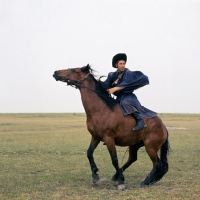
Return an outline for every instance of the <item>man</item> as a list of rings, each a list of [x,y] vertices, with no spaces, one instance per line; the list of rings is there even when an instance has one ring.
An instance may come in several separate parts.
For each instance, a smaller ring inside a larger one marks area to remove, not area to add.
[[[112,66],[118,70],[114,72],[109,72],[108,77],[104,82],[108,85],[108,93],[117,96],[117,100],[120,104],[121,109],[124,115],[125,116],[129,114],[133,116],[134,117],[136,121],[136,126],[132,129],[135,130],[139,130],[147,126],[144,120],[143,121],[143,117],[150,118],[154,117],[158,114],[142,106],[133,92],[134,90],[139,88],[145,85],[149,84],[149,82],[148,77],[143,74],[143,73],[139,71],[135,71],[133,72],[126,68],[125,67],[127,59],[127,58],[126,54],[122,53],[118,53],[120,54],[115,55],[112,60]]]

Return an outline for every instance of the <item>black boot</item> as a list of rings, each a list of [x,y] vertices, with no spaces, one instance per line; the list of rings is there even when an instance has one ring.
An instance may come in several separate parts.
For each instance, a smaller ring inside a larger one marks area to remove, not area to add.
[[[133,129],[133,131],[141,129],[147,126],[144,120],[143,121],[143,117],[139,114],[141,113],[135,112],[131,114],[133,115],[132,116],[136,119],[136,125]]]

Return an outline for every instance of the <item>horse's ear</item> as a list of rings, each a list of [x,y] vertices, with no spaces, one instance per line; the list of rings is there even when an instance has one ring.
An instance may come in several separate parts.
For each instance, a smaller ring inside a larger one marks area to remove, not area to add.
[[[88,70],[90,69],[90,65],[88,63],[85,68]]]
[[[82,67],[82,71],[85,72],[89,71],[90,67],[90,65],[88,63],[86,66]]]

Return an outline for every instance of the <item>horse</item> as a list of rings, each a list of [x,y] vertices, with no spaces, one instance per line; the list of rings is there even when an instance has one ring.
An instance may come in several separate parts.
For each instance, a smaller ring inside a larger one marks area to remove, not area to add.
[[[79,89],[81,96],[83,106],[86,114],[87,128],[91,135],[91,141],[87,153],[87,158],[88,158],[92,173],[92,179],[94,184],[99,180],[98,169],[93,156],[93,152],[100,142],[104,142],[110,154],[111,160],[116,172],[111,179],[114,181],[118,181],[118,189],[123,189],[125,188],[123,172],[134,162],[137,160],[137,153],[139,148],[144,146],[153,164],[153,168],[146,178],[140,185],[142,187],[147,187],[159,181],[168,171],[168,161],[167,156],[169,149],[168,132],[161,119],[157,116],[150,118],[144,118],[147,126],[142,129],[135,131],[132,130],[136,123],[135,119],[131,115],[123,116],[119,103],[110,95],[108,93],[104,82],[95,78],[94,71],[89,64],[83,67],[71,68],[60,70],[54,72],[53,76],[56,80],[65,82],[69,85]],[[127,161],[120,169],[118,162],[116,147],[116,145],[122,147],[129,146],[129,156]],[[158,156],[158,152],[160,149],[160,159]]]

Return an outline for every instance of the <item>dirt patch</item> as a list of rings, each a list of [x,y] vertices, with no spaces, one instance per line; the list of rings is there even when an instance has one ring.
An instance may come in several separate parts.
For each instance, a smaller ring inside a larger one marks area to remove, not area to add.
[[[167,129],[172,130],[187,130],[189,128],[181,127],[167,127]]]

